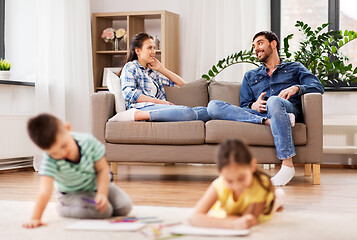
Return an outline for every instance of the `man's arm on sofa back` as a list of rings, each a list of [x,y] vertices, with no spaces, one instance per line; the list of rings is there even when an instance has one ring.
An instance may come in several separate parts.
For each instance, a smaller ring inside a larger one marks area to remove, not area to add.
[[[102,92],[98,93],[93,93],[91,96],[91,102],[92,120],[92,124],[91,131],[94,136],[103,143],[106,143],[105,138],[105,130],[108,119],[114,115],[114,103],[115,99],[113,94],[108,92]]]
[[[310,93],[302,95],[302,108],[304,117],[304,121],[306,125],[307,129],[307,163],[321,163],[322,159],[323,143],[323,117],[322,96],[320,93]]]

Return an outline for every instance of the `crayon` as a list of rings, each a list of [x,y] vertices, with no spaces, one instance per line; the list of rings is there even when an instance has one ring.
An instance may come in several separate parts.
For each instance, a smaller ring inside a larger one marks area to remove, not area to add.
[[[82,200],[89,203],[94,204],[96,204],[95,200],[93,200],[88,198],[82,197]]]

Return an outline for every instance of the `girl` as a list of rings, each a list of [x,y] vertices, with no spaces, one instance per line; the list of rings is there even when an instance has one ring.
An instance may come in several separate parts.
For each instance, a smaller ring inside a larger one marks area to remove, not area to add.
[[[130,45],[130,53],[128,57],[127,62],[119,74],[122,86],[122,94],[124,98],[127,111],[118,113],[108,121],[136,121],[140,120],[163,121],[184,121],[197,120],[208,121],[210,118],[205,107],[198,107],[192,108],[184,106],[177,106],[170,102],[166,101],[165,93],[163,85],[182,87],[186,82],[179,76],[162,66],[158,59],[155,58],[155,44],[152,37],[146,33],[138,33],[133,38]]]
[[[256,224],[270,219],[276,210],[281,210],[285,195],[282,189],[275,190],[269,179],[268,175],[256,169],[256,161],[252,156],[246,145],[238,140],[228,140],[220,145],[218,151],[216,160],[220,175],[211,185],[206,191],[204,195],[195,206],[194,212],[189,221],[192,225],[206,227],[241,229],[246,229]]]

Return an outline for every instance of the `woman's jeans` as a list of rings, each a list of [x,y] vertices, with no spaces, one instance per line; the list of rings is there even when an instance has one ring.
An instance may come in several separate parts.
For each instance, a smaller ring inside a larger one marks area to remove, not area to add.
[[[210,101],[208,105],[207,110],[212,119],[237,121],[254,123],[258,124],[262,124],[264,119],[271,119],[270,125],[275,144],[277,151],[277,157],[281,160],[288,159],[296,155],[292,135],[292,131],[288,113],[293,113],[297,118],[299,113],[290,101],[277,96],[270,96],[266,103],[267,113],[260,113],[251,109],[238,107],[225,102],[214,100]]]
[[[144,111],[148,111],[150,116],[150,121],[172,122],[173,121],[187,121],[200,120],[205,122],[211,119],[207,111],[207,107],[197,107],[191,108],[186,106],[176,105],[154,104],[154,105],[143,107],[138,110]]]

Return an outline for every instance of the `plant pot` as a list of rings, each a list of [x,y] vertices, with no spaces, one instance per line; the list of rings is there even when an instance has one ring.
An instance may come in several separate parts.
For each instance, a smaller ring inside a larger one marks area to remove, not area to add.
[[[0,80],[10,80],[10,71],[0,71]]]

